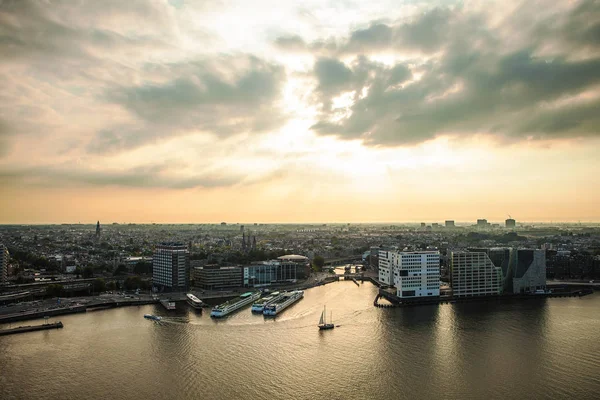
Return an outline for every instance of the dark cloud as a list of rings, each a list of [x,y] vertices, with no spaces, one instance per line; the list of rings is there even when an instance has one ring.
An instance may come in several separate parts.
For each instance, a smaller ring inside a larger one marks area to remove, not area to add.
[[[586,20],[582,15],[593,16],[598,3],[584,2],[565,16],[551,15],[547,21],[537,21],[533,29],[521,32],[512,24],[514,42],[507,44],[501,33],[488,27],[478,37],[470,36],[482,17],[469,15],[460,9],[452,11],[437,9],[423,15],[415,22],[394,27],[393,45],[428,52],[439,51],[441,55],[424,63],[412,62],[391,67],[367,61],[364,56],[359,56],[351,63],[340,66],[341,60],[329,58],[328,63],[344,73],[328,91],[323,91],[323,75],[315,66],[314,73],[323,108],[322,118],[311,129],[321,134],[350,139],[360,138],[368,145],[400,145],[416,143],[431,139],[441,134],[492,134],[516,140],[600,135],[600,119],[598,111],[600,76],[600,54],[588,52],[588,57],[581,58],[581,49],[589,45],[584,38],[593,37],[597,21]],[[347,48],[363,48],[372,42],[376,49],[388,42],[388,30],[372,25],[370,29],[354,32],[347,41]],[[357,91],[350,115],[340,120],[337,112],[330,107],[332,98],[347,90]],[[575,31],[583,44],[557,48],[562,53],[549,57],[540,57],[541,49],[547,50],[549,45],[572,40]],[[544,22],[551,35],[543,37],[531,36]],[[569,18],[577,20],[581,30],[564,30],[573,23]],[[591,90],[591,98],[576,98],[582,93]],[[350,45],[358,36],[362,45]],[[417,71],[421,75],[418,80],[410,81]],[[364,88],[368,93],[365,97],[358,96]],[[507,51],[509,45],[516,50]]]
[[[169,173],[170,164],[152,164],[144,166],[120,170],[94,170],[79,166],[73,167],[41,166],[37,167],[4,169],[0,170],[0,182],[8,183],[17,182],[21,185],[41,186],[45,187],[57,185],[66,186],[78,186],[82,185],[97,186],[107,186],[149,188],[174,188],[179,189],[229,187],[243,182],[247,177],[240,175],[224,175],[211,171],[191,177],[180,177]]]
[[[353,72],[342,62],[338,60],[329,58],[321,58],[316,61],[314,68],[315,75],[318,81],[318,90],[322,92],[339,91],[348,85],[353,79]]]
[[[295,35],[286,36],[278,37],[275,41],[275,45],[280,49],[295,52],[303,51],[307,49],[307,46],[305,42],[300,36]]]
[[[278,105],[282,85],[285,79],[284,71],[280,66],[263,61],[254,57],[242,57],[224,56],[208,61],[180,64],[169,66],[161,72],[165,77],[178,76],[163,83],[150,83],[137,86],[119,87],[112,88],[106,92],[106,98],[110,101],[121,105],[132,113],[139,121],[137,125],[115,127],[98,132],[88,147],[90,152],[101,153],[135,147],[162,137],[179,135],[191,131],[207,131],[219,136],[225,136],[247,132],[259,133],[278,126],[284,121],[284,117]]]
[[[112,0],[100,2],[80,2],[60,1],[49,4],[32,0],[8,0],[0,2],[0,56],[4,62],[14,60],[25,60],[33,67],[50,69],[53,63],[60,62],[63,69],[72,66],[88,66],[95,62],[101,61],[107,54],[97,54],[107,50],[128,49],[144,47],[158,48],[165,45],[164,38],[168,36],[169,26],[165,17],[166,13],[160,11],[158,4],[144,1],[123,2]],[[145,32],[144,25],[161,29],[161,36]],[[126,29],[127,24],[135,24],[136,32]],[[119,20],[124,24],[119,26]]]

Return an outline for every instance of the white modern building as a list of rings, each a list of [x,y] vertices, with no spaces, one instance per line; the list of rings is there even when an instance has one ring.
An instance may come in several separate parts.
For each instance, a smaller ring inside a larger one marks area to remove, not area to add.
[[[189,252],[186,245],[179,243],[163,243],[156,246],[153,258],[153,286],[165,291],[180,291],[187,290],[189,283]]]
[[[6,247],[2,244],[0,244],[0,284],[3,284],[7,282],[7,273],[9,257],[9,253]]]
[[[381,250],[379,253],[379,280],[396,288],[396,295],[400,298],[408,298],[431,297],[440,295],[440,255],[438,251],[427,251],[401,252],[393,250],[389,251]]]
[[[503,278],[502,267],[496,267],[486,252],[452,252],[450,268],[451,268],[451,283],[454,296],[460,297],[498,295],[502,293],[502,286]]]

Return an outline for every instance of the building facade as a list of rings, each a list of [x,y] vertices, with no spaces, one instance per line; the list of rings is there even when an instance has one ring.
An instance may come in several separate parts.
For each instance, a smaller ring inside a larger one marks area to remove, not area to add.
[[[206,265],[194,268],[194,286],[208,290],[217,290],[225,288],[240,287],[242,286],[243,267],[239,266],[221,266],[213,264],[214,265]]]
[[[514,229],[516,226],[516,221],[514,219],[510,218],[505,220],[505,224],[506,228],[510,229]]]
[[[156,246],[153,257],[153,285],[160,290],[169,291],[181,291],[186,290],[189,286],[189,267],[190,263],[189,256],[189,252],[186,245],[179,243],[163,243]]]
[[[521,249],[517,251],[517,262],[516,269],[512,283],[512,287],[513,293],[532,293],[538,290],[546,290],[546,250],[527,250]]]
[[[445,227],[448,228],[454,228],[455,226],[455,221],[453,220],[446,220],[445,223]]]
[[[399,252],[395,250],[387,251],[384,250],[379,252],[379,280],[396,288],[396,293],[397,297],[405,299],[440,296],[440,255],[438,251]]]
[[[6,247],[2,244],[0,244],[0,284],[3,284],[7,282],[8,276],[8,269],[9,253]]]
[[[451,284],[454,296],[461,297],[496,295],[502,294],[502,269],[494,264],[486,252],[478,252],[452,252],[450,260],[451,280]]]

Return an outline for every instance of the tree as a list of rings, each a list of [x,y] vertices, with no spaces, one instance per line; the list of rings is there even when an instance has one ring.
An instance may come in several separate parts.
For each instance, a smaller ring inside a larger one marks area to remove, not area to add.
[[[83,269],[83,278],[92,278],[94,274],[93,268],[90,266],[88,266]]]
[[[115,282],[113,281],[111,281],[106,284],[106,289],[110,291],[112,291],[116,290],[117,286]]]
[[[79,279],[82,273],[82,271],[81,267],[77,266],[75,269],[74,274],[76,274],[76,278]]]
[[[132,290],[140,288],[142,288],[142,281],[140,277],[138,276],[128,276],[125,280],[124,285],[126,290]]]
[[[324,257],[318,255],[313,258],[313,267],[317,272],[322,270],[323,267],[325,263]]]
[[[119,264],[117,268],[115,270],[113,274],[113,276],[117,276],[122,275],[127,273],[127,268],[125,264]]]
[[[106,291],[106,284],[103,278],[97,278],[92,283],[94,292],[102,292]]]
[[[62,294],[63,288],[64,287],[60,284],[51,284],[46,287],[46,295],[47,295],[51,297],[58,297]]]

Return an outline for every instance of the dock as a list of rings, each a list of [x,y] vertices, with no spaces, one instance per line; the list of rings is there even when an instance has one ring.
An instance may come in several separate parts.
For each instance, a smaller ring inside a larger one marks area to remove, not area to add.
[[[59,322],[39,325],[28,326],[24,326],[8,329],[0,330],[0,336],[29,332],[36,331],[54,329],[58,329],[63,328],[63,324],[60,320]]]

